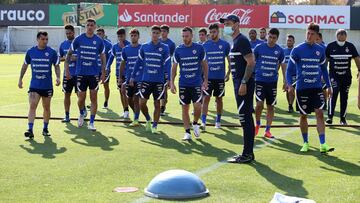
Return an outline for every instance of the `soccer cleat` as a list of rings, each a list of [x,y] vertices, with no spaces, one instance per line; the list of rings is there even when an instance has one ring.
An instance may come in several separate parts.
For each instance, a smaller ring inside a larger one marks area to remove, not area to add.
[[[200,126],[198,124],[194,124],[196,125],[193,125],[194,134],[196,138],[200,138]]]
[[[78,127],[82,127],[84,123],[84,120],[85,116],[84,115],[80,115],[78,119]]]
[[[33,131],[29,130],[27,130],[24,134],[25,137],[31,139],[35,138],[34,137]]]
[[[202,123],[200,127],[202,129],[200,130],[206,131],[206,123]]]
[[[121,118],[125,119],[129,119],[129,111],[124,111],[124,112],[121,117]]]
[[[108,109],[108,102],[106,100],[103,105],[103,109]]]
[[[94,123],[89,123],[88,128],[88,129],[92,131],[96,131],[96,129],[94,125]]]
[[[152,134],[159,134],[158,129],[157,131],[157,127],[152,127],[151,130]]]
[[[146,131],[149,131],[150,133],[152,126],[151,121],[146,121]]]
[[[50,137],[51,136],[48,130],[49,129],[43,129],[42,134],[44,137]]]
[[[140,125],[138,120],[135,120],[128,125],[131,127],[136,127]]]
[[[328,118],[326,121],[327,124],[332,124],[333,123],[332,118]]]
[[[261,125],[256,125],[255,128],[255,136],[257,136],[259,132],[260,126]]]
[[[345,118],[341,118],[340,125],[348,125],[346,119]]]
[[[240,163],[238,164],[246,163],[250,163],[255,160],[255,158],[254,154],[248,154],[246,155],[239,155],[235,156],[232,158],[227,160],[228,163]]]
[[[220,129],[221,127],[221,123],[219,122],[215,122],[215,127],[216,129]]]
[[[294,111],[293,106],[291,105],[289,105],[288,109],[288,113],[293,113]]]
[[[309,143],[305,142],[300,150],[300,152],[308,152],[309,150],[309,146],[310,148]]]
[[[331,152],[335,150],[335,148],[333,148],[329,147],[326,143],[322,144],[320,146],[320,152],[323,153]]]
[[[191,141],[192,140],[191,135],[190,133],[185,133],[184,137],[181,139],[184,141]]]
[[[264,135],[264,137],[269,138],[275,138],[271,133],[270,131],[266,131]]]
[[[70,118],[65,117],[61,122],[64,123],[69,123],[70,122]]]

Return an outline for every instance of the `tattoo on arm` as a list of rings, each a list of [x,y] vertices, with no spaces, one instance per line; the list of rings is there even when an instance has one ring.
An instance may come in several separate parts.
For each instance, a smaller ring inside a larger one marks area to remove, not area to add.
[[[29,65],[24,63],[22,66],[20,74],[20,80],[22,80],[25,74],[28,67],[28,66]]]
[[[106,56],[103,52],[103,54],[101,54],[101,64],[102,72],[105,72],[106,64]]]
[[[245,61],[246,59],[247,65],[245,71],[245,73],[243,77],[243,81],[244,79],[246,82],[252,77],[254,69],[255,61],[254,62],[254,57],[253,53],[251,53],[245,56],[244,57]]]
[[[208,80],[208,65],[207,61],[202,61],[202,65],[203,71],[204,80]]]
[[[60,79],[60,73],[61,75],[60,71],[61,72],[60,70],[60,66],[59,65],[55,65],[55,73],[57,78]]]
[[[177,63],[173,63],[171,71],[171,81],[174,82],[176,76],[177,70],[177,66],[178,64]]]

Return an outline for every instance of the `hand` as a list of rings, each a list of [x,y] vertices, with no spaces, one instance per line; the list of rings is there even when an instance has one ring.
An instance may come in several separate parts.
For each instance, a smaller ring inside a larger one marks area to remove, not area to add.
[[[245,84],[241,84],[238,91],[238,95],[243,96],[247,94],[247,85]]]
[[[119,77],[118,82],[118,86],[121,86],[124,82],[123,78],[121,77]]]
[[[61,83],[60,78],[56,78],[56,86],[59,86]]]
[[[121,90],[122,92],[126,92],[126,84],[124,83],[119,84],[121,85]]]
[[[72,79],[71,78],[71,75],[69,71],[66,71],[65,73],[67,81],[68,80]]]
[[[102,71],[101,78],[101,83],[102,85],[105,81],[106,77],[106,72],[104,71]]]
[[[23,84],[22,80],[19,80],[18,85],[18,86],[21,90],[23,88]]]
[[[288,93],[294,93],[295,90],[293,86],[291,85],[287,85],[287,89]]]
[[[328,89],[327,87],[328,98],[331,98],[333,94],[332,88],[330,86]]]
[[[203,82],[202,87],[203,92],[204,91],[208,89],[208,81],[207,80]]]
[[[230,78],[230,72],[227,72],[227,73],[224,79],[226,83],[227,82],[228,82]]]
[[[170,86],[171,92],[174,94],[176,94],[176,87],[174,83],[172,82]]]
[[[283,92],[286,92],[287,91],[287,87],[286,83],[283,83],[283,87],[282,88]]]
[[[129,82],[129,84],[132,88],[134,85],[134,78],[131,78]]]

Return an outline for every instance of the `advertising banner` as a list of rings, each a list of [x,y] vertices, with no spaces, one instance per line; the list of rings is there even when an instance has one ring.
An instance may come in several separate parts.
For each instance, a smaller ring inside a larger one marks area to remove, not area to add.
[[[351,12],[351,16],[350,29],[353,30],[360,30],[360,7],[351,7],[350,14]]]
[[[45,26],[49,25],[49,6],[44,4],[38,4],[35,6],[32,4],[17,4],[13,5],[0,5],[0,26]]]

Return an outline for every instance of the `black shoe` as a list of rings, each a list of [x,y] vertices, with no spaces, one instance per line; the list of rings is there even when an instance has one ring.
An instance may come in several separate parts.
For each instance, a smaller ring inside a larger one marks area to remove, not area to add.
[[[340,125],[348,125],[346,119],[345,118],[341,118],[340,123]]]
[[[51,136],[48,130],[49,129],[43,129],[42,135],[46,137],[50,137]]]
[[[105,101],[103,107],[105,109],[109,108],[108,107],[108,103],[109,102]]]
[[[160,115],[163,116],[167,115],[165,113],[166,107],[162,106],[161,109]]]
[[[31,139],[35,138],[34,137],[34,135],[32,131],[31,130],[27,130],[24,134],[25,137]]]
[[[291,105],[289,105],[288,109],[288,113],[293,113],[294,111],[293,106]]]
[[[327,124],[332,124],[333,123],[332,118],[328,118],[326,121]]]
[[[254,154],[249,154],[247,155],[239,155],[235,156],[227,161],[229,163],[250,163],[255,160],[255,158]]]

